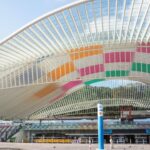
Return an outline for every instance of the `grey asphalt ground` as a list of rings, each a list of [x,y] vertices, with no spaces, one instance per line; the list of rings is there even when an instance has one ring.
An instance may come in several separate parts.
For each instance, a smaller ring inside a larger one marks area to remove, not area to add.
[[[0,150],[95,150],[97,149],[97,144],[95,144],[91,145],[91,149],[90,148],[88,144],[46,144],[30,143],[0,143]],[[131,145],[125,144],[118,144],[114,145],[114,146],[113,150],[150,150],[150,144],[142,145],[144,144],[135,144]],[[105,150],[110,150],[110,145],[108,144],[105,145]]]

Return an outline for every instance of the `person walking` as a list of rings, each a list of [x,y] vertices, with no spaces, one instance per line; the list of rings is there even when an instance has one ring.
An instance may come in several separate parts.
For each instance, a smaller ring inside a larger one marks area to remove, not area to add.
[[[111,135],[110,137],[110,150],[114,149],[113,148],[113,140]]]

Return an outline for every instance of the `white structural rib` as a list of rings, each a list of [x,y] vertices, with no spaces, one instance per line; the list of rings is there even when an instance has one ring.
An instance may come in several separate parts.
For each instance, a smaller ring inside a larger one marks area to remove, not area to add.
[[[54,38],[55,37],[54,34],[52,32],[50,33],[52,37],[53,36],[54,39],[55,39],[56,44],[48,37],[49,36],[44,33],[44,31],[38,25],[37,27],[40,31],[46,38],[49,41],[49,49],[48,49],[49,50],[48,53],[50,53],[50,49],[51,51],[55,52],[55,51],[53,51],[53,49],[59,52],[61,52],[59,51],[60,48],[62,50],[63,49],[62,45],[58,43],[58,41],[56,40],[56,38]],[[47,29],[46,26],[43,24],[43,26]],[[57,44],[57,45],[56,45]]]
[[[113,42],[114,45],[116,35],[116,31],[117,23],[118,9],[118,0],[116,0],[116,5],[115,3],[116,8],[115,13],[115,20],[114,25],[115,23],[114,27],[114,31]]]
[[[145,19],[148,13],[150,6],[150,2],[149,5],[148,5],[144,15],[143,16],[142,20],[138,29],[138,33],[136,35],[135,41],[137,41],[141,32],[142,26],[145,22]],[[147,20],[146,19],[146,21],[147,21]]]
[[[69,30],[75,43],[78,48],[79,48],[78,42],[77,41],[74,35],[74,33],[73,33],[71,28],[65,15],[64,12],[61,12],[62,15],[64,19]]]
[[[68,42],[69,42],[69,44],[73,50],[74,47],[72,42],[67,34],[63,26],[62,26],[62,24],[56,15],[53,16],[55,17],[56,20],[62,31],[63,31],[63,33],[65,36]],[[61,37],[62,40],[63,40],[63,38],[60,33],[57,31],[57,29],[55,29],[55,27],[54,28],[56,32],[58,32],[57,34]],[[68,47],[69,47],[69,46]],[[69,49],[69,48],[68,49]]]
[[[135,31],[135,29],[137,25],[138,20],[142,9],[143,4],[143,0],[142,0],[139,11],[138,12],[136,19],[132,28],[133,28],[130,36],[130,44],[133,40],[133,36]]]
[[[88,15],[87,6],[86,2],[85,4],[85,12],[88,26],[90,34],[90,40],[91,38],[93,42],[94,40],[91,30],[90,23]],[[87,35],[88,35],[88,34],[87,33]]]
[[[27,44],[25,45],[28,45],[31,49],[32,47],[31,52],[33,52],[33,54],[35,54],[38,58],[40,53],[41,55],[41,50],[39,49],[40,47],[36,45],[38,44],[34,44],[33,40],[32,42],[28,39],[30,38],[26,38],[29,37],[25,34],[27,33],[23,33],[23,36],[22,34],[18,34],[17,37],[18,37],[23,40],[25,40],[23,41]]]
[[[98,37],[98,33],[97,24],[96,14],[94,8],[94,0],[92,3],[92,11],[94,18],[95,32],[96,30],[95,37],[95,38]]]
[[[49,52],[49,50],[53,47],[49,47],[52,46],[49,44],[51,44],[55,47],[57,48],[55,49],[59,52],[60,52],[59,49],[59,47],[62,51],[63,47],[60,45],[56,45],[57,43],[58,42],[55,43],[50,40],[48,36],[49,35],[46,35],[42,29],[36,24],[35,26],[36,26],[43,35],[47,40],[49,43],[47,44],[48,50],[48,54]]]
[[[25,59],[25,57],[29,58],[30,55],[22,51],[23,50],[19,48],[15,45],[12,45],[12,43],[7,43],[7,45],[4,45],[0,48],[3,49],[9,53],[10,49],[13,53],[11,53],[15,55],[13,56],[19,55],[16,57],[20,57],[21,59]]]
[[[3,57],[1,58],[5,58],[7,60],[8,59],[9,61],[10,58],[13,62],[22,61],[20,60],[24,59],[24,56],[22,59],[18,53],[14,53],[12,50],[9,54],[8,51],[8,49],[3,47],[1,47],[0,50],[0,55],[1,53]],[[12,62],[8,61],[8,63],[10,63]]]
[[[33,48],[23,42],[19,39],[18,40],[18,36],[14,38],[13,41],[15,41],[16,44],[17,42],[16,46],[18,46],[22,48],[23,48],[24,52],[28,54],[28,55],[33,57],[37,56],[31,48]],[[11,42],[13,45],[14,43],[15,42]]]
[[[150,42],[150,33],[149,36],[147,38],[146,42]]]
[[[40,42],[37,41],[37,39],[33,38],[33,36],[26,31],[23,32],[30,38],[31,42],[32,42],[40,48],[39,52],[41,55],[45,55],[43,47],[40,43]],[[30,31],[30,30],[29,29],[29,31]]]
[[[125,37],[125,42],[127,42],[128,38],[127,34],[129,33],[127,32],[131,32],[128,30],[131,30],[130,24],[133,11],[133,7],[134,7],[135,0],[132,0],[132,2],[130,12],[129,19],[126,30]],[[129,27],[130,27],[130,28],[129,29]]]
[[[80,35],[76,22],[72,14],[72,12],[70,8],[69,10],[68,10],[74,24],[76,30],[79,38],[81,42],[82,46],[84,46],[84,44]]]
[[[1,49],[0,50],[0,55],[3,55],[3,58],[7,61],[9,62],[7,63],[12,63],[10,62],[14,63],[18,63],[16,62],[21,61],[21,59],[17,57],[15,57],[12,55],[5,52]]]
[[[110,0],[108,0],[108,43],[110,43]]]
[[[82,29],[85,39],[87,47],[88,46],[88,42],[87,38],[83,24],[83,22],[79,11],[77,7],[76,9],[79,19]]]
[[[60,38],[62,42],[65,47],[66,48],[63,47],[62,49],[64,50],[65,49],[69,49],[68,45],[67,45],[65,40],[64,40],[62,36],[57,29],[49,17],[48,20],[50,24],[54,30],[57,34],[59,38]],[[59,45],[61,45],[57,39],[53,33],[49,30],[50,34],[52,34],[53,37],[57,43],[59,43]],[[61,46],[61,47],[62,47],[63,46]]]
[[[43,53],[44,51],[47,55],[47,52],[49,55],[49,46],[47,42],[41,37],[42,36],[38,34],[35,30],[36,29],[34,29],[33,28],[33,27],[31,27],[30,30],[34,35],[34,37],[35,35],[37,39],[39,39],[42,44],[44,48],[43,51],[44,49]],[[34,24],[34,28],[35,28],[37,27],[35,25]],[[37,29],[37,30],[38,30],[39,29]],[[39,32],[40,32],[40,31],[39,30]]]
[[[143,34],[140,41],[143,42],[146,35],[147,35],[148,31],[150,28],[150,23],[147,23],[147,25]],[[144,42],[149,42],[147,40]]]
[[[121,28],[119,38],[119,43],[121,43],[122,37],[122,30],[124,30],[123,27],[125,15],[126,9],[126,0],[124,0],[123,12],[121,24]]]
[[[103,23],[103,19],[102,6],[102,0],[100,0],[100,12],[101,22],[102,32],[101,30],[102,39],[102,43],[104,43],[104,34]]]

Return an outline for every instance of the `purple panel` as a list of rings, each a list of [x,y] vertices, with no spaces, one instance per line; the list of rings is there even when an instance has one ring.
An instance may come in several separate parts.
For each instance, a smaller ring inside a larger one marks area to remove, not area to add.
[[[82,68],[78,70],[81,76],[85,76],[86,75],[96,73],[105,71],[104,70],[104,65],[102,64],[95,64],[97,65],[93,65],[88,67]]]
[[[75,80],[77,81],[72,81],[67,83],[62,86],[62,89],[65,91],[67,91],[72,88],[82,83],[82,81],[80,80]]]

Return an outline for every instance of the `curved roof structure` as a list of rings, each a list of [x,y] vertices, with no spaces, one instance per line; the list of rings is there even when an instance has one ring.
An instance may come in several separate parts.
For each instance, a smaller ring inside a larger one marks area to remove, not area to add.
[[[0,111],[0,116],[6,118],[24,118],[29,117],[33,119],[45,118],[50,115],[64,114],[68,112],[77,111],[94,108],[98,100],[99,96],[91,102],[85,101],[82,95],[79,103],[69,105],[67,96],[70,96],[69,100],[73,99],[70,94],[82,89],[86,86],[96,82],[121,78],[122,79],[139,81],[144,83],[146,87],[146,92],[149,93],[150,73],[150,18],[150,0],[144,0],[82,0],[51,12],[35,20],[19,30],[4,40],[0,42],[0,105],[4,107]],[[149,95],[143,95],[139,101],[139,102],[131,97],[120,97],[109,97],[112,101],[109,102],[109,106],[114,106],[117,101],[119,107],[124,104],[140,108],[150,109]],[[65,103],[61,104],[61,101],[66,98]],[[138,103],[144,103],[141,107]],[[89,95],[93,94],[89,90]],[[51,110],[56,107],[55,111]],[[117,98],[116,102],[113,98]]]

